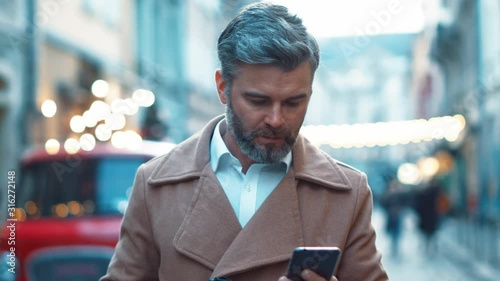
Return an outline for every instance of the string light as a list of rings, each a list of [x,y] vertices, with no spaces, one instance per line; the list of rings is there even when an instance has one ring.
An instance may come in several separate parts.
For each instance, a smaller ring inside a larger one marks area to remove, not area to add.
[[[301,131],[312,143],[318,146],[323,145],[329,145],[334,148],[368,147],[393,145],[425,142],[434,140],[445,139],[449,141],[455,141],[463,130],[466,124],[464,116],[459,115],[451,116],[437,117],[427,120],[421,119],[404,121],[371,123],[348,125],[314,125],[304,126]]]

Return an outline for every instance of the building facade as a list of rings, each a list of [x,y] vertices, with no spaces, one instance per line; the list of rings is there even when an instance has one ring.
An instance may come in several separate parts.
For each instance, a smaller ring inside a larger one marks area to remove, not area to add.
[[[87,123],[83,128],[76,129],[70,124],[75,116],[86,117],[91,115],[86,113],[96,100],[110,105],[116,100],[124,100],[132,97],[133,91],[141,86],[134,67],[133,46],[135,32],[133,21],[134,1],[94,1],[90,0],[70,1],[54,1],[45,10],[40,9],[39,14],[45,14],[47,19],[39,31],[38,46],[38,84],[35,102],[39,118],[33,119],[31,139],[34,145],[44,145],[48,139],[56,140],[62,146],[70,138],[77,139],[84,133],[96,135],[96,124]],[[123,129],[139,130],[136,116],[126,115],[127,122]],[[48,101],[55,103],[54,113],[47,116],[43,111],[43,105]],[[98,80],[103,81],[103,92],[96,96],[94,84]],[[40,1],[38,5],[47,5],[48,1]],[[103,137],[104,141],[110,140]]]
[[[24,125],[27,119],[23,112],[30,109],[33,105],[30,101],[35,84],[34,78],[35,72],[32,66],[34,57],[33,44],[37,23],[34,19],[34,11],[33,1],[0,1],[0,132],[0,153],[1,157],[0,164],[0,171],[5,175],[10,171],[16,171],[18,159],[28,141],[26,136],[27,132]],[[0,208],[6,211],[7,196],[1,196]],[[2,185],[1,190],[2,194],[7,194],[6,185]],[[2,218],[6,213],[2,211]]]
[[[500,4],[496,1],[485,0],[479,1],[464,1],[440,1],[433,14],[440,15],[430,20],[427,30],[419,39],[415,53],[414,62],[421,62],[414,76],[415,82],[414,93],[416,102],[426,113],[435,111],[444,115],[462,114],[467,121],[466,130],[458,141],[437,147],[453,157],[452,167],[445,181],[448,194],[451,200],[451,210],[456,220],[456,239],[463,245],[467,245],[477,260],[490,262],[497,266],[500,261],[498,235],[500,231],[500,148],[499,140],[500,134],[500,39],[498,35],[500,31]],[[438,93],[435,86],[436,81],[442,81],[442,93]],[[432,108],[432,104],[442,105]]]
[[[202,128],[207,121],[217,115],[222,114],[224,110],[217,97],[215,89],[214,74],[218,67],[217,50],[217,39],[225,26],[241,7],[253,1],[209,1],[193,0],[183,1],[137,0],[137,38],[138,70],[141,77],[146,79],[157,96],[156,120],[163,124],[164,135],[159,137],[165,137],[175,142],[180,142]]]

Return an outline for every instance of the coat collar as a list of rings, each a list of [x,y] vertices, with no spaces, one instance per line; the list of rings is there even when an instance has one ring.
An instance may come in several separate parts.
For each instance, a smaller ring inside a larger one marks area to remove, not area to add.
[[[148,180],[148,184],[153,185],[159,185],[178,182],[200,177],[205,166],[209,163],[210,148],[210,142],[214,129],[219,121],[223,118],[222,114],[209,122],[202,131],[194,135],[179,145],[161,159],[159,164],[154,170]],[[336,161],[314,146],[300,134],[292,151],[292,166],[296,178],[314,183],[328,188],[344,190],[351,190],[350,183],[347,177],[341,170]]]

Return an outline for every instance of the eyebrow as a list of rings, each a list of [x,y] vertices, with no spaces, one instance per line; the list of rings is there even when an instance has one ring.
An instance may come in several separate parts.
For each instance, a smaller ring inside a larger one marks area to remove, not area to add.
[[[307,94],[303,93],[299,94],[295,96],[285,99],[289,101],[292,100],[300,100],[306,98],[307,98]]]
[[[264,94],[263,94],[256,92],[244,92],[243,95],[250,98],[257,98],[266,99],[270,99],[270,97]],[[303,99],[307,97],[307,94],[303,93],[287,98],[286,101],[294,100],[298,100]]]

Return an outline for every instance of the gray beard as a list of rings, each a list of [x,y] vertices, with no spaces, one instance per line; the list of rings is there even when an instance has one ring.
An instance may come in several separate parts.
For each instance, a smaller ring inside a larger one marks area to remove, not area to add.
[[[244,154],[256,163],[262,163],[266,164],[279,163],[291,150],[296,141],[297,135],[293,136],[292,133],[284,129],[279,129],[270,127],[252,130],[245,133],[241,120],[234,110],[229,95],[226,94],[228,102],[226,108],[226,122],[229,129],[235,138],[237,143]],[[264,148],[260,148],[253,142],[258,136],[277,137],[283,137],[285,141],[281,147],[277,147],[273,144],[268,144],[264,145]]]

